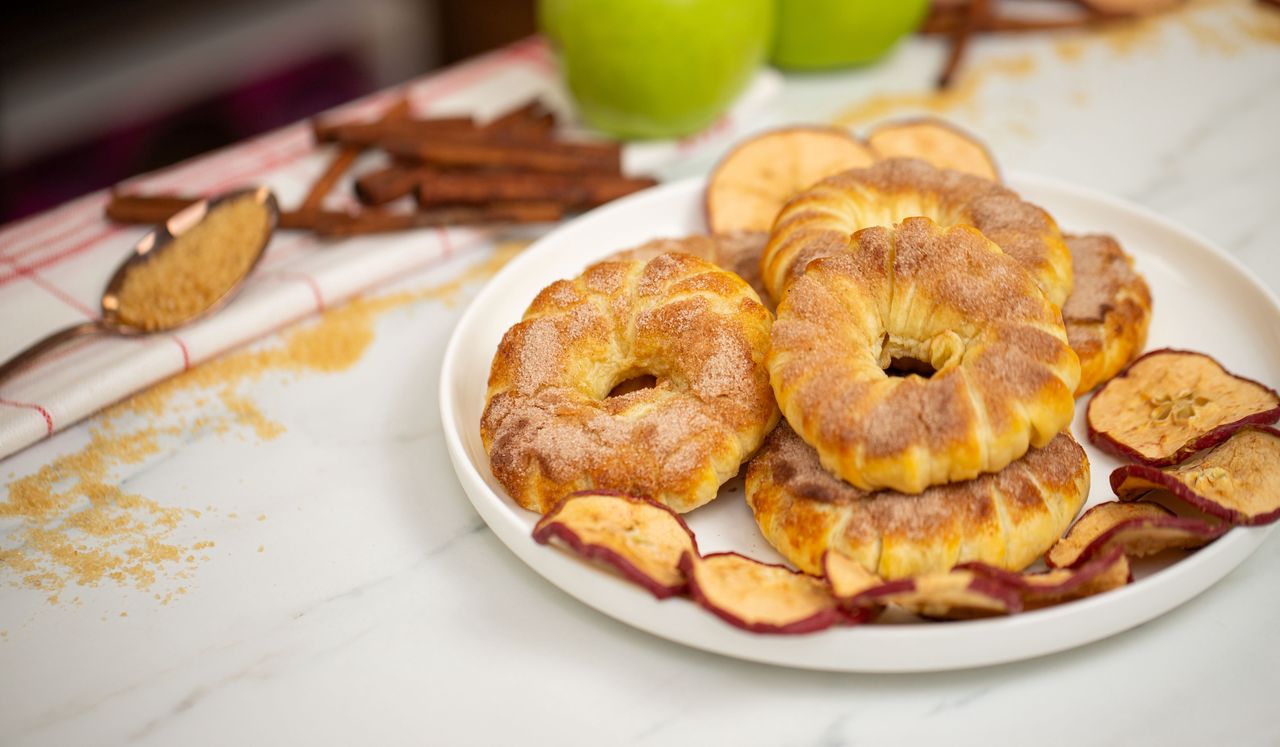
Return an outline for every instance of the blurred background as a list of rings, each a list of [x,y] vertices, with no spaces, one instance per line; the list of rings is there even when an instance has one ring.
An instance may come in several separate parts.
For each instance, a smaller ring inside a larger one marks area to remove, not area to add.
[[[144,171],[155,169],[304,118],[344,102],[533,33],[535,26],[534,0],[226,0],[214,2],[175,0],[117,0],[107,3],[47,0],[6,10],[5,41],[0,48],[0,224],[37,212]]]

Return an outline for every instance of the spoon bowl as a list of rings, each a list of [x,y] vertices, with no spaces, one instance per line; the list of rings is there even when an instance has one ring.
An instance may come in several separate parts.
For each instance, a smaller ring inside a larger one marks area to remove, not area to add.
[[[135,244],[132,252],[117,269],[107,284],[101,300],[101,316],[97,319],[59,330],[39,340],[0,365],[0,384],[26,368],[45,354],[68,341],[89,335],[106,334],[127,337],[137,337],[170,331],[205,317],[223,307],[242,289],[245,280],[260,261],[279,221],[279,206],[274,194],[265,186],[232,191],[191,204],[146,234]],[[265,210],[268,221],[260,239],[251,249],[251,258],[243,270],[225,290],[194,311],[177,320],[163,320],[149,328],[129,323],[121,318],[121,293],[130,274],[174,247],[177,240],[203,223],[208,216],[229,203],[246,198],[251,199]]]

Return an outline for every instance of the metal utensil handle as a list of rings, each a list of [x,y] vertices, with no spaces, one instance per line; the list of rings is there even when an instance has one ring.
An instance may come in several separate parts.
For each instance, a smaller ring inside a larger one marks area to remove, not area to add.
[[[43,355],[71,340],[105,331],[100,321],[89,321],[59,330],[32,344],[7,361],[0,365],[0,384],[30,365]]]

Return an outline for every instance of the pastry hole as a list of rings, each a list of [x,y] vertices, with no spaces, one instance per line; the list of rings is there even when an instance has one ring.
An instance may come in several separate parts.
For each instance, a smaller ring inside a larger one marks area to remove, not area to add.
[[[656,377],[650,374],[642,374],[624,380],[613,387],[607,397],[615,397],[646,389],[654,388],[657,383]]]
[[[935,373],[936,369],[928,362],[907,356],[891,357],[889,366],[884,369],[887,376],[894,377],[903,377],[915,375],[928,379]]]

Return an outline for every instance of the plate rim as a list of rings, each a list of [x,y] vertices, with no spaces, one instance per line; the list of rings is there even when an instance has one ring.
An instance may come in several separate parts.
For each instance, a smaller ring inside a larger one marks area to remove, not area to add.
[[[1274,527],[1235,528],[1215,543],[1196,552],[1194,563],[1181,563],[1108,594],[1014,616],[937,625],[910,624],[838,628],[807,636],[761,636],[730,627],[691,604],[675,605],[660,602],[643,590],[563,552],[553,552],[535,543],[517,515],[507,509],[522,510],[506,497],[491,490],[465,450],[451,395],[459,359],[464,353],[466,333],[475,324],[488,300],[502,290],[498,279],[515,275],[585,224],[605,220],[649,202],[662,202],[684,192],[699,193],[707,178],[698,175],[642,191],[568,221],[531,245],[485,285],[464,311],[450,336],[440,370],[439,404],[446,445],[457,479],[474,508],[504,545],[540,576],[585,605],[631,627],[669,641],[738,659],[802,669],[874,673],[944,671],[994,665],[1043,656],[1092,643],[1154,619],[1195,597],[1228,575],[1261,545]],[[1269,303],[1271,312],[1280,318],[1280,298],[1258,280],[1242,262],[1202,236],[1141,205],[1089,188],[1034,174],[1012,172],[1006,181],[1017,188],[1054,191],[1119,210],[1187,239],[1229,267],[1235,277],[1244,280]],[[911,644],[925,649],[948,648],[947,660],[916,656],[914,662],[874,656],[852,663],[833,657],[812,656],[828,638],[865,644],[867,650]],[[1003,645],[995,652],[977,645],[995,638],[1006,644],[1010,635],[1026,637],[1041,628],[1060,626],[1062,618],[1082,618],[1070,632],[1032,645]],[[691,612],[717,626],[711,629],[689,616]]]

